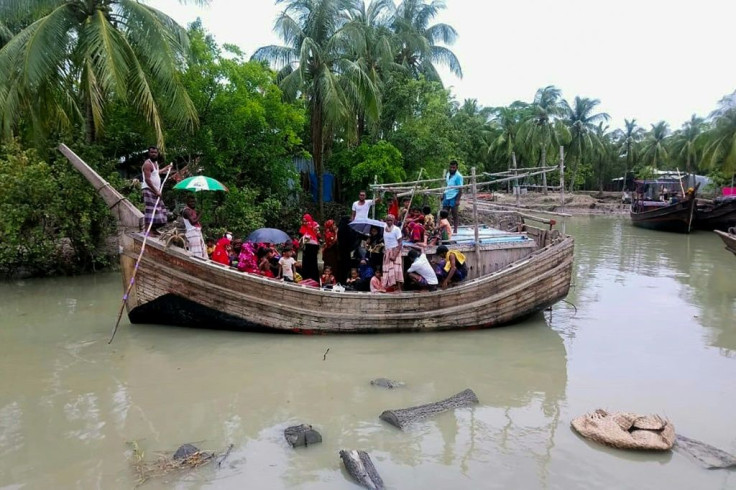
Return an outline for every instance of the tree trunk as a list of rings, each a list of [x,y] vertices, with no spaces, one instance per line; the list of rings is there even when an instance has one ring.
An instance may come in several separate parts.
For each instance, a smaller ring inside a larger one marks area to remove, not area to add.
[[[379,418],[403,430],[412,423],[422,420],[443,412],[473,405],[480,403],[474,392],[470,389],[467,389],[447,399],[437,402],[405,409],[387,410],[382,413]]]
[[[546,173],[542,173],[543,185],[543,195],[547,196],[548,194],[547,183],[547,178]],[[541,166],[544,167],[546,166],[546,148],[542,147],[541,158]]]
[[[362,142],[362,137],[364,133],[365,129],[365,115],[363,111],[359,111],[361,112],[358,114],[357,131],[357,146],[360,146]]]
[[[317,195],[318,203],[318,221],[322,223],[324,215],[324,195],[323,164],[322,160],[324,147],[323,136],[322,109],[320,100],[315,95],[315,101],[313,107],[311,121],[311,132],[313,152],[313,159],[318,186],[318,191]]]
[[[93,115],[92,110],[91,103],[87,100],[85,103],[85,141],[87,144],[91,144],[95,142],[96,138],[96,133]]]
[[[382,479],[375,468],[369,455],[365,451],[359,450],[340,450],[339,454],[348,472],[355,481],[362,487],[374,490],[380,490],[384,489],[384,484]]]

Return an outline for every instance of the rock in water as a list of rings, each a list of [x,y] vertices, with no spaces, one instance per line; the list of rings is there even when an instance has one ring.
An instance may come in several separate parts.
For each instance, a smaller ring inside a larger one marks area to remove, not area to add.
[[[182,444],[177,450],[174,454],[173,457],[174,460],[181,460],[185,459],[198,452],[199,452],[199,449],[191,444]]]
[[[376,490],[384,490],[384,485],[383,481],[372,462],[369,455],[365,451],[359,450],[341,450],[339,454],[348,472],[357,483],[365,488]]]
[[[401,387],[405,386],[405,383],[400,381],[395,381],[385,378],[378,378],[371,381],[371,385],[377,386],[390,389]]]
[[[306,446],[322,442],[322,437],[320,433],[313,429],[311,425],[301,424],[302,425],[288,427],[284,430],[284,434],[287,441],[293,447],[302,446]]]

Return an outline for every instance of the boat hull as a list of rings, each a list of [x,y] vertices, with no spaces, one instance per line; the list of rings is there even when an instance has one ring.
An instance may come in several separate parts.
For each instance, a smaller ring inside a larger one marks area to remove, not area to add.
[[[659,207],[652,209],[643,208],[643,210],[637,211],[632,211],[630,214],[633,225],[638,227],[669,232],[688,233],[692,230],[692,226],[694,214],[695,199],[690,199],[667,206]]]
[[[736,226],[736,198],[729,199],[704,206],[697,206],[695,212],[695,227],[698,229],[711,231],[716,230],[726,231],[730,228]]]
[[[736,255],[736,235],[728,232],[724,232],[719,230],[714,231],[719,235],[726,246],[725,248]]]
[[[557,241],[494,272],[442,291],[427,293],[407,293],[385,294],[323,291],[243,273],[206,261],[196,260],[180,249],[167,248],[155,241],[148,244],[139,268],[128,303],[130,322],[258,331],[275,331],[311,334],[326,333],[360,333],[430,331],[486,328],[512,323],[544,309],[564,298],[569,291],[574,243],[572,237],[559,237]],[[128,235],[121,260],[125,284],[129,280],[140,245],[139,235]]]

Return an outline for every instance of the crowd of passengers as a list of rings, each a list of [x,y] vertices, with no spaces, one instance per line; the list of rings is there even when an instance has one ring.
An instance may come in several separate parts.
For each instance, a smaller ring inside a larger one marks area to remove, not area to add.
[[[367,235],[355,232],[349,225],[357,216],[343,217],[337,225],[333,220],[326,221],[323,228],[308,214],[304,215],[298,237],[284,244],[254,243],[238,239],[227,233],[217,241],[208,240],[206,250],[208,257],[215,262],[233,267],[243,272],[313,287],[332,288],[340,284],[347,291],[361,291],[381,293],[407,290],[421,290],[432,291],[466,279],[467,269],[465,257],[460,251],[448,249],[442,242],[451,239],[453,231],[446,209],[440,212],[439,226],[434,226],[434,218],[428,206],[421,210],[407,206],[398,211],[399,220],[391,212],[385,217],[383,226],[371,226]],[[370,207],[375,201],[365,199],[365,192],[360,192],[360,198],[354,205]],[[429,245],[439,245],[430,262],[423,249]],[[401,252],[402,246],[410,249],[404,258]],[[321,254],[323,266],[320,272],[318,259]]]
[[[330,219],[322,227],[308,214],[304,214],[298,238],[282,244],[256,243],[235,239],[229,232],[218,240],[203,240],[200,218],[193,195],[189,197],[181,215],[188,250],[192,255],[236,268],[242,272],[314,287],[333,288],[339,285],[347,290],[385,293],[407,289],[431,291],[464,280],[467,276],[466,258],[460,251],[448,249],[446,245],[457,231],[459,205],[462,193],[463,180],[456,161],[451,161],[446,178],[446,186],[437,223],[430,207],[412,208],[410,198],[405,198],[401,206],[396,198],[392,199],[383,223],[375,221],[369,228],[359,227],[365,234],[354,231],[351,225],[368,219],[370,210],[381,198],[366,199],[366,191],[361,191],[352,206],[350,217],[344,216],[337,225]],[[171,169],[171,164],[160,169],[158,148],[151,146],[143,166],[141,183],[145,206],[144,221],[151,236],[159,236],[159,228],[167,222],[167,210],[161,199],[162,183],[160,173]],[[428,245],[438,245],[431,263],[423,251]],[[320,272],[318,258],[321,253],[323,266]],[[410,248],[404,259],[404,247]],[[301,260],[296,259],[301,251]]]

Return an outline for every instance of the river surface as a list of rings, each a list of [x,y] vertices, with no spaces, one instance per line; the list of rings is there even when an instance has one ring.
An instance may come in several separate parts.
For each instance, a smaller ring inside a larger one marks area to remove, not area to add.
[[[0,284],[0,489],[93,488],[133,488],[139,479],[129,464],[133,441],[150,461],[188,441],[204,449],[221,451],[233,443],[233,450],[220,468],[206,467],[149,480],[142,488],[210,489],[355,489],[338,456],[339,449],[368,450],[388,489],[570,488],[703,489],[736,488],[736,471],[703,469],[682,453],[634,453],[605,448],[582,439],[569,428],[572,418],[598,408],[662,414],[672,420],[677,432],[736,454],[736,257],[726,252],[717,236],[703,231],[686,236],[632,228],[626,218],[581,217],[567,220],[566,229],[576,237],[576,263],[570,296],[550,311],[516,325],[491,330],[447,333],[349,336],[304,336],[243,333],[128,324],[125,316],[113,345],[106,344],[123,295],[121,277],[114,273],[72,278],[18,281]],[[402,432],[378,419],[383,410],[417,405],[442,399],[471,387],[481,401],[477,407],[443,414]],[[294,450],[284,441],[283,428],[303,422],[315,425],[325,442]],[[371,386],[368,381],[381,376],[406,382],[406,388],[387,390]]]

